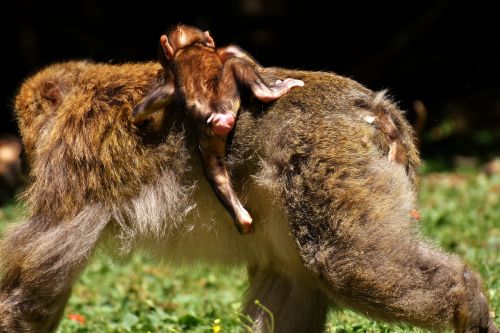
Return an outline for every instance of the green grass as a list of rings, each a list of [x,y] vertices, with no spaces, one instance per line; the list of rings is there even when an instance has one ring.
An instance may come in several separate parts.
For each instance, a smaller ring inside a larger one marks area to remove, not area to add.
[[[223,332],[244,332],[240,323],[247,320],[238,312],[247,282],[244,270],[201,267],[194,270],[174,270],[139,254],[127,263],[115,263],[106,256],[97,256],[77,283],[58,332],[216,332],[219,326]],[[496,323],[500,323],[500,175],[489,177],[481,173],[465,171],[458,173],[430,173],[423,178],[420,199],[421,224],[423,233],[446,249],[458,254],[475,270],[480,272],[487,286],[492,307],[497,314]],[[401,325],[389,325],[371,320],[349,311],[331,312],[327,325],[327,332],[428,332]],[[0,228],[19,219],[22,214],[22,208],[12,205],[0,209]]]

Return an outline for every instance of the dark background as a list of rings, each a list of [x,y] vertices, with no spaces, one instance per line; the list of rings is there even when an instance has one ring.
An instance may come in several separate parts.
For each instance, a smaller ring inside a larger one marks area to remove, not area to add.
[[[13,133],[17,131],[11,104],[17,88],[28,75],[51,63],[73,59],[87,59],[95,61],[116,63],[156,59],[158,40],[161,33],[171,25],[181,22],[209,29],[217,44],[237,43],[251,53],[265,66],[279,66],[302,69],[331,71],[350,77],[375,90],[387,88],[406,113],[413,124],[416,119],[414,101],[421,101],[427,112],[426,128],[420,136],[424,157],[447,160],[456,155],[474,156],[486,161],[500,154],[500,25],[498,11],[486,2],[425,1],[388,3],[377,1],[366,2],[302,1],[294,3],[283,0],[237,0],[228,2],[158,1],[134,1],[133,5],[122,1],[48,1],[20,0],[1,5],[2,88],[0,92],[0,133]]]

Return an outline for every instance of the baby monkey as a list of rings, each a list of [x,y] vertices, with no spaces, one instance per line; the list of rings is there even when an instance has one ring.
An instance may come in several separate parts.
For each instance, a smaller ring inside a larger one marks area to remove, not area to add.
[[[133,110],[134,123],[140,121],[149,114],[163,108],[176,99],[183,106],[188,116],[196,122],[200,151],[206,176],[218,198],[230,214],[239,232],[245,234],[253,231],[252,218],[237,197],[232,185],[225,159],[226,141],[228,133],[234,128],[240,104],[240,97],[238,83],[249,88],[255,97],[264,102],[271,102],[286,94],[291,88],[304,85],[303,81],[289,78],[277,81],[269,86],[263,80],[258,71],[260,67],[252,57],[237,46],[232,45],[216,49],[214,41],[208,31],[204,32],[192,26],[177,25],[160,38],[164,58],[162,63],[164,67],[165,84],[159,86],[144,98]]]

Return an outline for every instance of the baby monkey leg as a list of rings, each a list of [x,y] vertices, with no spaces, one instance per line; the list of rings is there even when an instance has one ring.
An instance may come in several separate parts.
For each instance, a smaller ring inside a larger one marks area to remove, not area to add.
[[[261,77],[258,71],[259,66],[247,53],[242,50],[238,53],[239,47],[231,46],[225,49],[232,56],[227,56],[223,50],[219,52],[220,59],[225,59],[221,81],[221,95],[225,94],[223,89],[227,84],[225,83],[235,79],[243,85],[247,86],[252,92],[254,96],[263,102],[270,102],[278,99],[290,91],[291,88],[304,86],[304,82],[300,80],[289,78],[282,80],[277,80],[273,85],[267,85]]]
[[[271,102],[285,95],[291,88],[304,85],[303,81],[295,79],[287,78],[283,80],[277,80],[273,85],[267,85],[261,77],[258,71],[261,67],[249,54],[235,45],[231,45],[217,50],[218,55],[224,64],[218,89],[218,93],[213,105],[217,112],[213,112],[210,116],[207,122],[211,124],[214,134],[219,135],[226,135],[231,131],[234,126],[240,104],[239,93],[236,81],[250,88],[255,97],[264,102]]]
[[[201,129],[200,131],[199,146],[204,166],[206,177],[220,201],[230,214],[238,230],[242,234],[247,234],[253,231],[252,219],[250,215],[242,205],[233,189],[227,166],[224,160],[225,156],[226,136],[212,135]]]
[[[169,105],[174,99],[174,86],[172,82],[166,84],[162,84],[157,87],[150,93],[141,100],[134,108],[132,112],[133,123],[138,123],[142,121],[149,115]]]

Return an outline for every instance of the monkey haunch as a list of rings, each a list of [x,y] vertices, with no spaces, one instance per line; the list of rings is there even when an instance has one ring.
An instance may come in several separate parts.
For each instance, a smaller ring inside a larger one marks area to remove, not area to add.
[[[145,125],[146,137],[134,131],[129,116],[131,109],[154,85],[159,64],[107,65],[76,62],[51,66],[25,82],[16,98],[16,108],[26,150],[32,165],[31,184],[26,194],[30,215],[28,220],[14,227],[1,243],[0,332],[52,332],[57,327],[73,283],[100,241],[106,239],[127,251],[139,246],[150,246],[173,262],[201,261],[225,264],[248,264],[250,284],[244,311],[255,320],[255,330],[265,332],[267,315],[252,303],[256,298],[273,312],[277,332],[322,332],[329,306],[345,306],[384,320],[400,321],[435,329],[454,327],[456,332],[498,332],[488,314],[488,306],[477,277],[456,257],[445,253],[420,239],[413,230],[408,212],[413,209],[418,158],[411,140],[411,130],[395,107],[379,94],[375,94],[353,81],[333,74],[265,69],[262,77],[271,82],[278,77],[289,76],[304,80],[306,87],[291,92],[271,106],[243,100],[241,113],[228,154],[239,194],[247,196],[257,225],[256,233],[242,239],[230,225],[211,222],[224,215],[224,209],[217,203],[196,162],[196,142],[189,130],[183,131],[183,114],[175,110]],[[382,104],[398,128],[400,141],[408,159],[404,167],[386,160],[392,143],[383,130],[366,122],[365,118],[381,110]]]

